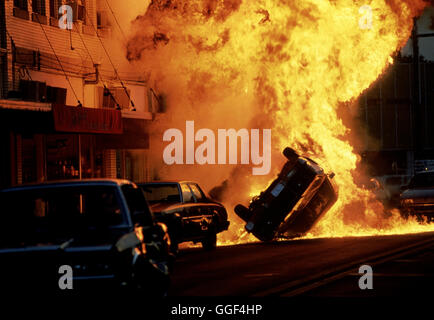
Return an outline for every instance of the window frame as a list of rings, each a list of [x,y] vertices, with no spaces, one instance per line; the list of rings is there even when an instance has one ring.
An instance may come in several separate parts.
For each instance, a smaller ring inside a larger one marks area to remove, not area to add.
[[[183,200],[182,203],[197,203],[196,198],[195,200],[194,194],[191,189],[188,183],[180,183],[180,184],[182,199]],[[184,197],[184,193],[183,186],[186,186],[190,192],[192,201],[190,201],[186,202]]]
[[[32,13],[38,14],[42,16],[46,16],[46,1],[44,0],[32,0]]]
[[[14,7],[20,9],[20,10],[29,11],[28,5],[28,1],[26,0],[14,0],[13,5],[14,3]]]
[[[196,203],[199,202],[206,200],[207,198],[205,194],[197,183],[188,183],[189,186],[196,201],[195,201]],[[196,187],[199,192],[199,193],[201,196],[201,198],[197,198],[197,197],[194,191],[193,190],[192,186]]]

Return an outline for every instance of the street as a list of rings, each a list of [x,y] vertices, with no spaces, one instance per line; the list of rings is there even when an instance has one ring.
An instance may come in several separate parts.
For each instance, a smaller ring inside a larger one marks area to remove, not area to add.
[[[221,247],[212,252],[205,252],[199,248],[182,250],[178,257],[172,279],[171,296],[257,296],[271,295],[288,296],[292,295],[315,296],[351,296],[400,295],[405,288],[419,286],[419,293],[433,282],[431,269],[434,264],[434,233],[423,233],[410,235],[297,240],[268,243],[258,243]],[[358,284],[362,274],[358,274],[358,267],[364,264],[373,265],[374,290],[360,290]],[[417,249],[422,249],[424,254],[417,253]],[[413,279],[418,282],[412,284]]]

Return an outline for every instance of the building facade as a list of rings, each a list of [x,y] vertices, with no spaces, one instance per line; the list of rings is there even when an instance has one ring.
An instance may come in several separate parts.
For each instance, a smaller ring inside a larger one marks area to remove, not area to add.
[[[7,0],[0,3],[0,71],[0,187],[47,180],[96,177],[125,178],[137,181],[151,180],[151,169],[147,159],[149,148],[149,136],[148,127],[154,116],[155,101],[145,79],[145,72],[133,70],[126,64],[122,56],[113,54],[114,41],[111,36],[114,26],[110,26],[110,16],[104,0],[75,0],[71,1],[51,0]]]
[[[370,167],[371,175],[377,176],[384,175],[412,175],[421,169],[428,167],[421,163],[434,162],[434,128],[432,124],[434,120],[434,63],[429,61],[422,61],[418,64],[419,72],[419,85],[415,87],[415,66],[411,58],[406,60],[398,61],[368,90],[362,96],[359,101],[359,119],[360,127],[365,130],[361,133],[363,140],[359,150]],[[416,90],[420,93],[415,97]]]

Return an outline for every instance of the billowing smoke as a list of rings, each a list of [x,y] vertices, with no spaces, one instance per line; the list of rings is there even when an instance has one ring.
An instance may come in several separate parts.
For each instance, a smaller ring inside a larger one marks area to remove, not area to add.
[[[158,115],[151,128],[151,147],[158,170],[158,178],[196,180],[216,197],[220,197],[231,212],[236,203],[247,204],[252,195],[264,189],[285,162],[281,152],[285,146],[290,146],[317,159],[326,169],[334,171],[340,190],[339,201],[314,232],[324,235],[335,235],[373,233],[403,225],[395,219],[384,220],[382,207],[367,190],[360,188],[355,182],[354,177],[359,159],[353,150],[352,131],[343,124],[339,110],[345,107],[345,103],[352,102],[379,77],[393,60],[394,52],[403,46],[410,35],[414,17],[418,15],[428,3],[422,0],[331,0],[315,1],[311,0],[291,1],[266,0],[254,1],[228,0],[156,0],[147,2],[146,9],[132,20],[125,52],[127,59],[149,75],[149,84],[158,95],[164,94],[168,112]],[[272,128],[272,172],[266,176],[252,176],[248,165],[164,165],[162,156],[165,145],[162,140],[164,130],[175,128],[185,131],[185,120],[194,120],[196,129],[208,128],[216,132],[220,128]],[[227,241],[237,241],[243,232],[238,218],[232,213],[232,230],[224,236]]]

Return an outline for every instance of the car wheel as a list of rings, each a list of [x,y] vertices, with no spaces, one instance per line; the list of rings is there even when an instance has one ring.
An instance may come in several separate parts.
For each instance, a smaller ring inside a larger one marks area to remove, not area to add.
[[[217,245],[217,237],[216,233],[210,233],[206,238],[201,241],[202,246],[206,251],[210,251],[216,249]]]
[[[293,149],[289,147],[286,147],[283,152],[283,154],[287,159],[291,161],[297,159],[299,156],[297,152]]]
[[[138,256],[136,261],[134,262],[131,286],[131,289],[137,292],[141,295],[146,296],[154,296],[162,297],[167,295],[170,282],[169,275],[160,271],[153,267],[148,259],[142,256]]]

